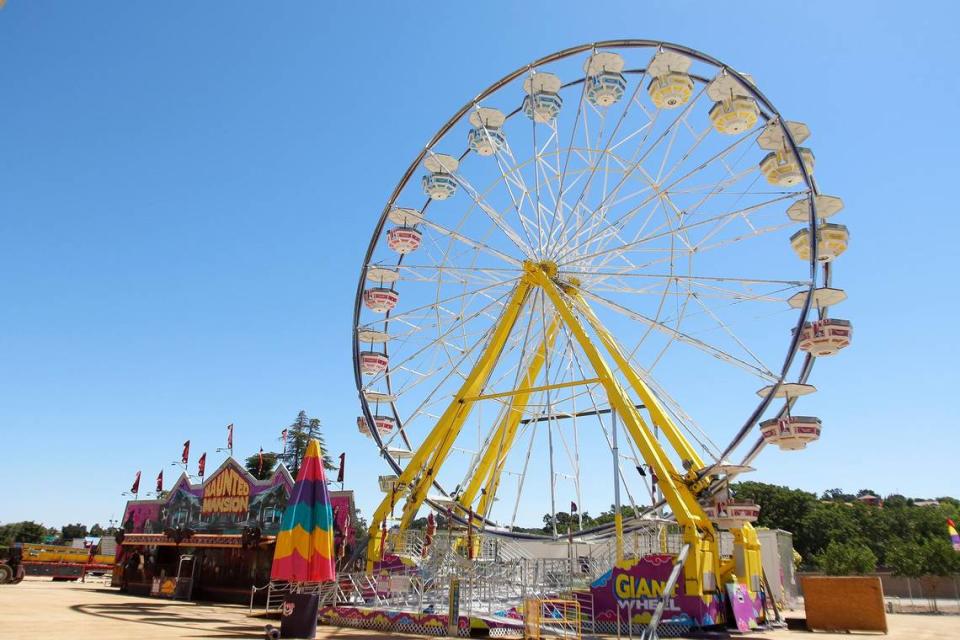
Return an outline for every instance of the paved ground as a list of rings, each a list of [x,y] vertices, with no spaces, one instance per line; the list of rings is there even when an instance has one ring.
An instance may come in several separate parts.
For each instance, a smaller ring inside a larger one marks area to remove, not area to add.
[[[247,617],[247,608],[240,606],[199,604],[126,596],[102,584],[53,583],[47,580],[29,579],[20,584],[0,586],[0,639],[37,639],[66,638],[73,640],[155,640],[177,638],[262,638],[264,621]],[[960,616],[889,615],[890,640],[955,640],[960,637]],[[321,627],[317,638],[371,639],[385,636],[357,630]],[[745,637],[749,639],[798,640],[809,637],[806,633],[778,631]],[[815,639],[842,638],[850,639],[850,635],[817,633]]]

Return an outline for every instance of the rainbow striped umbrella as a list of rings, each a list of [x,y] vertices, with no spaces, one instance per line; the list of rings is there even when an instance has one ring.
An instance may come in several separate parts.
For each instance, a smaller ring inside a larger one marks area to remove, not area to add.
[[[312,439],[309,443],[289,502],[284,513],[277,538],[271,574],[271,579],[295,582],[312,582],[331,581],[335,579],[333,548],[333,518],[330,498],[326,484],[320,446],[318,440]]]

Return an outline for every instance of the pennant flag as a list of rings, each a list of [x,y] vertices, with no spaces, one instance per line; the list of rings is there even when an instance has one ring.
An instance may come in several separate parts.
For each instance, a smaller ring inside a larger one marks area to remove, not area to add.
[[[331,581],[335,579],[333,556],[333,517],[331,503],[326,484],[319,441],[311,439],[309,443],[287,506],[283,516],[277,538],[270,579],[294,582],[314,582]]]
[[[227,426],[227,449],[233,450],[233,435],[234,427],[233,422]]]
[[[190,439],[184,442],[181,460],[182,464],[186,465],[188,463],[189,455],[190,443]]]
[[[947,518],[948,533],[954,550],[960,552],[960,535],[952,519]]]
[[[258,457],[258,476],[262,474],[263,470],[263,452],[262,445],[259,450]]]
[[[205,474],[206,453],[205,451],[200,457],[198,461],[198,475],[202,478]]]
[[[336,482],[341,483],[345,482],[344,481],[345,457],[346,456],[345,452],[340,454],[339,459],[340,459],[340,463]]]
[[[163,470],[161,470],[157,477],[156,484],[156,490],[159,494],[163,489]]]
[[[571,504],[571,514],[576,514],[578,511],[578,507],[576,503],[572,501],[571,500],[570,506]]]
[[[139,488],[141,475],[141,471],[137,470],[135,478],[130,491],[135,494],[139,493]]]

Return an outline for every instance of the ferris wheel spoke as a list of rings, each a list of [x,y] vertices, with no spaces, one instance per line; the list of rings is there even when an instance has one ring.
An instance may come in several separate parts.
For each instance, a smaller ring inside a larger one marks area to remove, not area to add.
[[[442,264],[431,265],[423,264],[408,264],[404,263],[397,265],[397,270],[401,272],[399,281],[441,283],[440,277],[447,274],[464,279],[471,278],[477,280],[472,284],[488,284],[493,287],[509,283],[516,279],[523,269],[518,268],[500,268],[481,266],[450,266]],[[422,271],[434,271],[437,275],[424,275]],[[456,280],[452,280],[453,284],[467,284]],[[506,277],[506,279],[497,279]]]
[[[772,372],[771,368],[766,365],[732,330],[729,325],[719,318],[719,316],[702,301],[698,295],[694,294],[690,297],[698,303],[705,313],[710,316],[737,345],[746,353],[751,357],[758,367],[764,370]]]
[[[524,200],[529,201],[531,209],[536,210],[536,205],[528,188],[510,146],[509,141],[505,141],[502,149],[490,139],[491,145],[497,149],[495,156],[497,166],[503,183],[508,192],[512,204],[525,236],[527,245],[532,251],[533,241],[530,235],[530,229],[535,224],[525,216],[522,211]],[[514,193],[511,184],[521,191],[519,202]],[[488,138],[491,138],[488,130],[484,129]],[[503,167],[507,163],[508,170]]]
[[[734,365],[764,380],[775,382],[780,378],[771,371],[762,369],[734,356],[719,348],[684,333],[676,329],[606,298],[582,289],[581,294],[590,298],[612,310],[661,332],[676,340],[692,346],[716,358]]]
[[[733,218],[741,217],[766,208],[773,204],[790,198],[785,195],[735,210],[727,212],[705,219],[665,230],[661,230],[667,223],[661,224],[648,235],[614,247],[582,255],[575,260],[568,262],[559,262],[558,266],[563,266],[597,257],[602,255],[628,252],[633,248],[655,240],[672,236],[677,233],[683,233]],[[787,224],[777,227],[790,226]]]
[[[446,338],[462,324],[479,317],[495,306],[505,304],[505,300],[512,294],[512,289],[499,297],[494,299],[473,314],[467,318],[463,318],[452,323],[440,335],[412,354],[395,363],[391,363],[391,368],[398,368],[408,363],[428,349],[439,344],[445,343]],[[390,368],[383,372],[372,377],[371,384],[390,376]]]
[[[439,306],[444,304],[451,303],[463,298],[490,291],[499,287],[515,285],[520,276],[517,277],[487,285],[467,291],[425,304],[398,312],[391,311],[389,315],[377,319],[364,324],[361,328],[367,328],[372,329],[378,324],[382,324],[386,325],[390,323],[404,318],[408,318],[416,314],[433,310]]]
[[[590,400],[593,410],[593,415],[596,417],[598,425],[605,439],[608,449],[612,455],[614,451],[613,440],[601,416],[601,406],[609,406],[609,404],[598,403],[595,396],[592,388],[587,387],[587,395]],[[575,341],[569,329],[564,324],[562,327],[566,342],[570,347],[574,362],[581,379],[586,379],[587,375],[576,349]],[[631,484],[621,468],[618,464],[618,471],[622,482],[628,497],[628,500],[634,510],[636,510],[636,503],[630,489]],[[611,426],[615,429],[615,424]]]
[[[633,173],[636,167],[642,165],[646,160],[674,128],[679,121],[687,116],[699,99],[705,93],[706,85],[705,85],[697,94],[681,111],[673,121],[642,154],[639,159],[631,162],[630,170],[624,172],[623,176],[614,188],[612,193],[616,194],[622,186]],[[569,246],[567,249],[553,256],[553,260],[559,263],[572,249]],[[595,209],[602,209],[606,202],[602,200]],[[574,231],[574,238],[578,237],[582,226]],[[635,154],[639,152],[640,148],[635,150]],[[605,220],[602,223],[609,225]],[[630,104],[633,104],[632,98]]]
[[[668,185],[657,190],[669,193],[677,186],[711,166],[718,158],[722,158],[731,153],[747,140],[751,140],[753,136],[760,128],[756,128],[739,138]],[[647,197],[637,205],[624,213],[616,220],[612,222],[603,221],[607,228],[587,238],[581,242],[577,243],[578,246],[588,246],[597,242],[610,235],[610,231],[622,228],[646,206],[649,202],[657,197],[656,193]],[[725,183],[729,180],[733,180],[732,185],[740,179],[727,178],[721,179],[720,183]],[[566,254],[562,253],[557,258],[558,264],[562,262]],[[666,177],[673,175],[672,170]],[[662,140],[662,135],[655,144]],[[756,170],[751,168],[750,173]]]
[[[533,259],[533,254],[520,236],[506,221],[500,213],[486,202],[476,189],[464,178],[461,172],[455,172],[450,174],[451,176],[469,196],[480,210],[484,212],[487,216],[502,233],[527,257]]]
[[[487,244],[472,239],[456,231],[447,228],[431,220],[424,218],[421,224],[436,232],[465,244],[475,249],[483,251],[508,263],[520,267],[523,261],[517,259],[487,245]]]
[[[635,102],[636,95],[642,86],[646,76],[646,71],[639,78],[627,103],[620,115],[604,146],[603,150],[598,156],[598,162],[588,162],[590,169],[588,177],[580,194],[571,209],[571,211],[575,211],[587,193],[592,183],[599,162],[599,158],[604,157],[607,153],[620,128],[630,112],[630,108]],[[547,246],[547,253],[554,259],[552,251],[555,247]],[[562,226],[566,227],[566,217],[561,220]],[[584,103],[583,97],[581,97],[581,111]],[[585,90],[587,82],[583,82],[583,89]],[[553,216],[557,217],[558,211],[555,211]],[[548,236],[553,237],[551,226],[551,232]],[[626,180],[627,175],[625,175],[622,181]],[[579,228],[582,222],[575,226]],[[565,165],[564,171],[565,173],[567,168]],[[604,121],[606,113],[604,112]]]

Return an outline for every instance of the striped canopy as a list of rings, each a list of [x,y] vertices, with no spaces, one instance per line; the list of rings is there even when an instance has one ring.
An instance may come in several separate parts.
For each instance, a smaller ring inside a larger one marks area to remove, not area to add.
[[[333,518],[330,497],[327,489],[320,446],[318,440],[312,439],[308,445],[290,499],[283,516],[276,544],[271,574],[271,579],[295,582],[312,582],[331,581],[335,579],[333,548]]]

